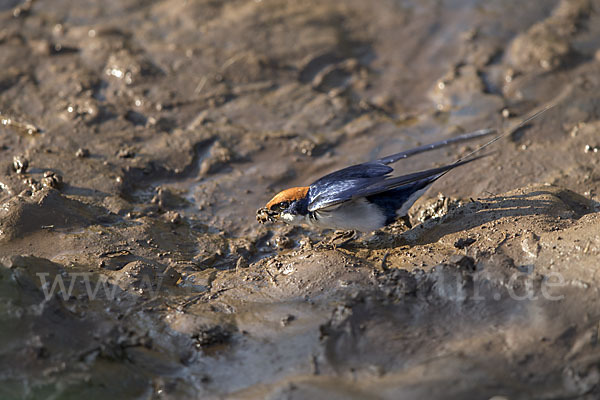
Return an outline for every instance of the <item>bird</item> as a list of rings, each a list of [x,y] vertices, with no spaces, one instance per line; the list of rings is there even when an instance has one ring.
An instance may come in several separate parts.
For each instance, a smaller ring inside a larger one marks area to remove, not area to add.
[[[390,165],[415,155],[447,146],[493,134],[496,130],[484,129],[414,148],[372,161],[354,165],[332,172],[316,180],[308,186],[294,187],[278,192],[264,207],[257,210],[256,219],[261,223],[281,221],[291,225],[302,225],[322,229],[331,229],[343,231],[371,232],[391,224],[399,219],[407,220],[408,211],[418,198],[436,181],[455,168],[475,161],[485,156],[474,155],[498,140],[515,131],[553,106],[553,104],[542,109],[465,156],[448,165],[408,174],[397,176],[391,175],[394,170]]]

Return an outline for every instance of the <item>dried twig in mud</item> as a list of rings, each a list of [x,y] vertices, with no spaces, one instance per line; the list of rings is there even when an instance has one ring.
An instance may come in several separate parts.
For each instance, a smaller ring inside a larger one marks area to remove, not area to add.
[[[0,117],[0,125],[13,128],[20,133],[31,135],[35,134],[40,133],[40,130],[32,124],[28,123],[19,122],[9,117],[3,116],[5,117]]]
[[[277,282],[275,278],[272,274],[268,269],[269,268],[265,268],[265,270],[269,276],[272,283],[276,286],[278,286]]]

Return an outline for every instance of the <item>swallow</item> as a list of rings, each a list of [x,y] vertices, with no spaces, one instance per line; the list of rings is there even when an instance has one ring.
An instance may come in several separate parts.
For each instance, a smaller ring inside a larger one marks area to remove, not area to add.
[[[293,225],[304,225],[321,229],[350,230],[362,232],[370,232],[388,225],[400,218],[406,218],[408,211],[418,198],[436,181],[455,168],[475,161],[483,157],[473,155],[501,138],[517,130],[531,120],[553,106],[548,106],[470,153],[450,164],[440,167],[398,176],[392,176],[393,169],[389,165],[418,154],[489,135],[496,131],[491,129],[484,129],[427,145],[421,146],[372,161],[350,166],[328,174],[320,178],[308,186],[295,187],[284,190],[274,196],[264,207],[257,210],[257,220],[261,223],[280,221]]]

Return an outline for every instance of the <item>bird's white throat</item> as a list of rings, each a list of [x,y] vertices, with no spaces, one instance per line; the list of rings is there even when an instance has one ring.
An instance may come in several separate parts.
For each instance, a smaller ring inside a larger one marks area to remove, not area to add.
[[[292,225],[306,225],[316,227],[321,229],[354,230],[362,232],[369,232],[380,228],[385,225],[386,218],[382,211],[374,204],[363,198],[350,201],[316,211],[312,218],[308,215],[296,215],[282,212],[280,218],[285,222]]]

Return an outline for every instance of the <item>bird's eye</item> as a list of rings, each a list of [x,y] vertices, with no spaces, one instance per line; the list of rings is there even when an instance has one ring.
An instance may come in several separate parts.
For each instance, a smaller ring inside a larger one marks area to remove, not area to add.
[[[276,204],[271,207],[272,212],[273,211],[280,212],[288,208],[290,203],[288,201],[284,201]]]

